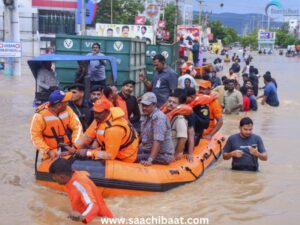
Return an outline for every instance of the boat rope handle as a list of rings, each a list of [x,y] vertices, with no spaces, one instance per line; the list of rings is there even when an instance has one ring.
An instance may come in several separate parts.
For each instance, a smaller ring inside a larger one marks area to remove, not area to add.
[[[37,176],[37,165],[39,153],[39,151],[40,150],[36,149],[35,163],[35,176]]]
[[[214,149],[210,149],[210,153],[211,153],[209,156],[212,154],[217,162],[218,158],[215,154],[213,150]]]
[[[199,179],[198,178],[195,174],[190,167],[185,167],[185,170],[191,173],[195,178],[195,179]]]

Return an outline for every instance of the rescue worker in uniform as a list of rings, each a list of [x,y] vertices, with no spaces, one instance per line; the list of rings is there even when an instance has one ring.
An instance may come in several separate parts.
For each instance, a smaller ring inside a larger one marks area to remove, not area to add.
[[[208,128],[204,130],[203,134],[203,138],[210,140],[221,128],[223,124],[222,109],[222,107],[218,99],[215,99],[208,104],[209,108],[209,114],[210,120]],[[210,96],[218,96],[218,94],[216,93],[211,92],[211,82],[209,81],[204,80],[200,80],[199,85],[199,93]]]
[[[193,110],[195,117],[195,146],[197,146],[198,145],[203,133],[204,129],[208,128],[209,124],[209,109],[208,104],[212,101],[218,97],[216,96],[211,96],[205,95],[198,93],[195,92],[197,91],[193,88],[188,88],[186,89],[187,99],[186,104],[193,108]]]
[[[59,151],[63,145],[71,145],[75,143],[82,133],[82,127],[79,120],[77,116],[73,111],[68,105],[68,101],[70,101],[72,97],[72,92],[65,93],[59,90],[55,90],[50,94],[49,99],[49,103],[46,103],[39,107],[33,117],[30,130],[32,142],[39,151],[43,152],[43,159],[47,159],[49,158],[53,159],[58,156]]]
[[[95,103],[93,108],[94,112],[94,121],[87,130],[77,141],[75,145],[76,149],[80,149],[76,154],[82,157],[88,157],[93,159],[97,159],[112,160],[117,159],[126,162],[133,162],[136,160],[138,149],[138,137],[136,132],[132,126],[124,117],[125,113],[121,108],[117,107],[111,107],[108,101],[99,100]],[[92,143],[91,142],[96,139],[100,147],[93,149],[84,149],[84,147]]]
[[[86,172],[82,171],[72,171],[71,162],[63,158],[59,158],[51,164],[49,171],[53,180],[54,180],[60,184],[65,186],[66,192],[67,192],[71,202],[71,206],[73,210],[69,215],[69,218],[73,220],[82,222],[86,224],[90,222],[97,216],[112,218],[113,216],[112,214],[106,205],[104,200],[99,191],[93,182],[87,176]]]

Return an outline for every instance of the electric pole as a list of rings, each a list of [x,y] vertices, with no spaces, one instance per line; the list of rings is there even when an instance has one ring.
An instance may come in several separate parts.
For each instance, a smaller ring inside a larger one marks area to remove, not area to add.
[[[202,0],[199,0],[199,26],[201,26],[201,22],[202,12],[202,7],[201,6],[203,2]]]
[[[7,42],[19,42],[20,44],[20,36],[19,17],[18,0],[5,0],[3,1],[4,5],[4,41]],[[21,58],[15,58],[7,57],[5,63],[5,74],[10,76],[13,75],[20,76],[21,74]]]
[[[111,7],[111,22],[109,23],[113,24],[113,0],[111,0],[110,4],[111,3],[110,9]]]
[[[177,32],[178,18],[178,0],[176,0],[176,4],[175,15],[174,30],[174,44],[176,42],[177,38]]]
[[[13,37],[13,41],[15,42],[19,42],[20,44],[20,28],[19,17],[19,13],[18,0],[14,0],[14,6],[12,14],[12,23]],[[16,76],[20,76],[21,74],[21,58],[14,58],[14,69],[13,67],[14,75]]]
[[[86,0],[81,0],[81,35],[86,35]]]

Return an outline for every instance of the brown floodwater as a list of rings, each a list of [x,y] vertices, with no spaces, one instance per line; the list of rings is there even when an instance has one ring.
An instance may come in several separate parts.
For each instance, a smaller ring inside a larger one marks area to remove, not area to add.
[[[280,101],[280,108],[275,108],[260,106],[258,112],[251,112],[247,114],[254,120],[255,133],[261,135],[269,155],[269,161],[260,163],[260,172],[256,173],[234,172],[230,170],[230,161],[221,160],[209,169],[202,178],[195,182],[164,193],[143,197],[120,197],[110,198],[106,200],[109,207],[117,217],[145,217],[150,216],[181,217],[209,217],[209,224],[221,225],[226,224],[253,224],[276,225],[287,224],[298,225],[300,218],[300,159],[299,155],[300,137],[299,123],[300,119],[300,58],[288,58],[276,55],[270,56],[255,56],[254,63],[262,75],[265,71],[270,70],[277,81],[279,86],[278,90]],[[25,64],[22,77],[6,77],[0,74],[0,137],[0,192],[0,224],[16,225],[21,224],[35,225],[58,224],[79,224],[66,219],[71,207],[67,196],[36,184],[34,177],[34,161],[35,151],[30,141],[29,128],[29,120],[33,113],[32,104],[34,89],[34,81]],[[235,116],[225,116],[223,132],[226,136],[238,132],[238,121],[245,113]],[[96,219],[92,224],[98,224],[100,219]]]

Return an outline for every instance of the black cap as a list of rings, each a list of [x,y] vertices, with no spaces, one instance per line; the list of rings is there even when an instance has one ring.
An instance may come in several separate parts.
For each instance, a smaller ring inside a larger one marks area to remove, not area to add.
[[[68,91],[72,90],[70,89],[75,89],[80,91],[84,91],[84,89],[85,89],[83,84],[79,83],[75,83],[73,84],[68,87]]]
[[[93,85],[90,90],[90,94],[91,93],[95,91],[102,91],[103,90],[103,86],[99,85]]]
[[[137,83],[135,81],[131,80],[125,80],[122,84],[122,86],[124,86],[128,84],[130,84],[134,85]]]

